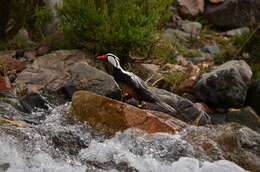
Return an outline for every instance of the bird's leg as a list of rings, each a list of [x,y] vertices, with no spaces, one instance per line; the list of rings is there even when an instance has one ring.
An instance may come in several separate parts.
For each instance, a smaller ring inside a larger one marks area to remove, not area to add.
[[[143,101],[139,100],[138,101],[137,107],[142,108],[142,102]]]
[[[199,126],[200,120],[201,120],[203,116],[202,112],[195,120],[196,121],[192,122],[194,124],[192,125]]]

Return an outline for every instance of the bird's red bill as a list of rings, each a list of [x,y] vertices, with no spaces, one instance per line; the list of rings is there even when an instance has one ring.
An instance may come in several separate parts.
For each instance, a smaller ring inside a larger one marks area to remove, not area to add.
[[[102,60],[106,59],[106,56],[98,56],[98,59]]]

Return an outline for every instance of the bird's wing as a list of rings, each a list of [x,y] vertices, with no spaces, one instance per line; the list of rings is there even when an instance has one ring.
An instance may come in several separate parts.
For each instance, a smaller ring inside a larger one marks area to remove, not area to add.
[[[139,88],[147,89],[148,87],[144,81],[139,77],[133,73],[125,71],[128,75],[129,76],[130,76],[133,81],[134,83],[135,81],[135,85]]]

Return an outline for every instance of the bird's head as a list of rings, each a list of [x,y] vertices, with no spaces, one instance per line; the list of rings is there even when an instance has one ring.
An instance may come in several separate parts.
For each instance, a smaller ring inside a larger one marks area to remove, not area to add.
[[[115,55],[111,53],[107,53],[107,54],[100,56],[98,56],[98,59],[103,60],[105,60],[112,64],[113,66],[117,68],[121,68],[120,63],[120,62],[119,58]]]

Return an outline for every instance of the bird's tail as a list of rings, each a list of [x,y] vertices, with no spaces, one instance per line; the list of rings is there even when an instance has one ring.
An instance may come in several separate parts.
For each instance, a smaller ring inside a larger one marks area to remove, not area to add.
[[[177,112],[175,109],[166,103],[161,101],[158,101],[155,103],[166,111],[166,113],[176,114]]]

